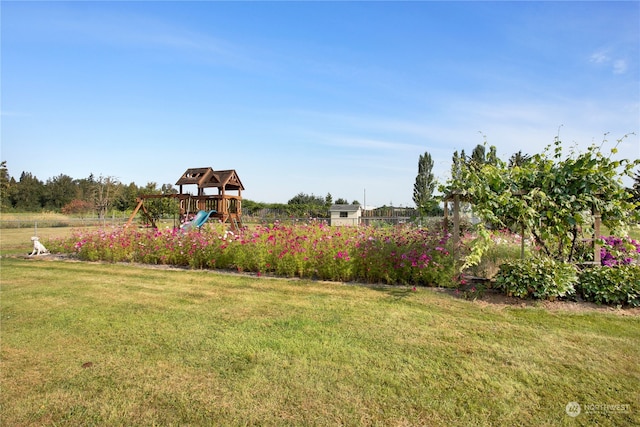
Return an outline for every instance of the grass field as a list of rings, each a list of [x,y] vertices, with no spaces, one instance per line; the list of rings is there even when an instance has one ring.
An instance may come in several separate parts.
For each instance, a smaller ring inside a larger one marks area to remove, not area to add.
[[[497,306],[462,300],[429,289],[415,292],[402,288],[376,288],[319,282],[248,277],[209,272],[154,269],[137,266],[54,261],[2,257],[0,268],[2,273],[1,419],[1,425],[532,425],[637,425],[640,421],[640,320],[637,316]],[[579,402],[584,410],[574,419],[564,411],[568,402]]]
[[[132,265],[69,262],[21,257],[31,250],[30,230],[0,230],[0,390],[0,425],[14,426],[67,425],[386,425],[509,425],[535,426],[576,425],[632,426],[640,424],[640,317],[623,311],[570,310],[512,306],[465,300],[432,289],[380,288],[322,282],[260,278],[203,271],[150,268]],[[579,402],[582,412],[575,418],[566,414],[568,402]],[[69,229],[39,229],[40,237],[57,237]]]

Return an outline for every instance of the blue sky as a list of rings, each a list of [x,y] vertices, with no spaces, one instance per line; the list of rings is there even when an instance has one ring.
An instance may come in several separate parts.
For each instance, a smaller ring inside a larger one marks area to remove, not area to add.
[[[242,196],[255,201],[284,203],[299,192],[363,202],[368,204],[413,206],[412,193],[419,155],[428,150],[435,162],[434,173],[441,182],[447,179],[454,150],[471,150],[486,139],[504,160],[518,150],[531,154],[542,151],[558,134],[567,147],[582,149],[606,139],[602,149],[607,152],[627,133],[636,132],[618,145],[618,158],[640,158],[640,2],[92,2],[15,2],[1,1],[1,160],[6,160],[10,175],[18,178],[24,170],[44,181],[61,174],[83,179],[91,174],[115,177],[126,184],[174,183],[187,167],[235,168],[246,189]]]

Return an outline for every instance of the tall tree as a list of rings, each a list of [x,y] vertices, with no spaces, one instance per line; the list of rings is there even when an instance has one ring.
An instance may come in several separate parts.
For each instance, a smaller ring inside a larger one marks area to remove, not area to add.
[[[175,201],[175,200],[160,198],[156,199],[149,199],[145,201],[145,205],[148,215],[155,221],[157,220],[166,214],[173,214],[177,212],[175,206],[170,203]],[[144,188],[140,188],[140,194],[145,195],[152,195],[171,194],[171,193],[167,185],[164,185],[159,189],[156,182],[148,182]]]
[[[96,190],[96,181],[94,175],[90,174],[88,178],[84,178],[77,180],[77,193],[76,198],[93,203],[95,202]]]
[[[433,161],[431,156],[427,151],[424,154],[419,156],[418,167],[418,173],[415,180],[413,194],[413,200],[421,216],[425,216],[437,209],[437,202],[434,197],[433,193],[436,186],[436,182],[432,171],[433,169]]]
[[[104,219],[107,213],[112,206],[117,197],[120,190],[120,183],[115,177],[106,177],[100,176],[96,182],[95,205],[100,219]]]
[[[72,177],[62,174],[49,180],[48,179],[45,185],[44,204],[44,208],[58,210],[69,203],[76,198],[77,192],[77,184]]]
[[[479,144],[473,149],[471,157],[471,161],[477,163],[475,164],[481,165],[485,163],[486,162],[486,158],[485,151],[486,153],[485,145],[481,144]]]
[[[11,191],[10,197],[12,206],[19,211],[37,211],[41,210],[43,206],[42,204],[44,192],[44,185],[38,178],[27,172],[22,172],[20,179],[15,186],[15,191]]]
[[[292,215],[308,217],[327,217],[329,212],[329,208],[326,204],[326,200],[313,194],[309,195],[305,193],[301,192],[288,201],[287,206],[288,206],[288,210]]]
[[[510,168],[518,166],[519,167],[523,166],[525,163],[531,160],[531,156],[527,154],[523,154],[521,150],[512,155],[509,160],[508,165]]]
[[[463,149],[461,152],[455,151],[452,157],[451,178],[452,182],[454,183],[458,182],[461,177],[463,166],[465,163],[465,152]]]
[[[498,161],[497,155],[497,151],[495,146],[490,146],[487,153],[486,147],[487,141],[486,143],[477,145],[472,152],[470,159],[466,159],[468,165],[471,165],[472,167],[481,168],[482,166],[487,164],[492,165],[496,165]],[[462,157],[464,159],[464,151]]]
[[[333,198],[330,192],[326,194],[325,201],[325,205],[330,208],[333,203]]]
[[[7,166],[5,160],[0,163],[0,209],[4,209],[9,208],[11,204],[9,200],[9,194],[11,181]]]
[[[136,207],[137,203],[137,198],[141,191],[136,184],[132,182],[128,185],[122,185],[122,188],[117,198],[114,202],[114,208],[120,211],[132,210]]]
[[[324,206],[326,201],[322,198],[313,194],[309,195],[305,193],[301,192],[288,201],[288,205],[313,205]]]

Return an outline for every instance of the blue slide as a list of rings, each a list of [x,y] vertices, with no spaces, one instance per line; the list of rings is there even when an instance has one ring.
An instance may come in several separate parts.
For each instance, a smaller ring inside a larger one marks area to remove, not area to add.
[[[193,220],[189,222],[184,224],[181,228],[184,230],[188,230],[194,228],[201,228],[211,215],[217,212],[214,210],[208,211],[200,210],[197,214],[193,219]]]

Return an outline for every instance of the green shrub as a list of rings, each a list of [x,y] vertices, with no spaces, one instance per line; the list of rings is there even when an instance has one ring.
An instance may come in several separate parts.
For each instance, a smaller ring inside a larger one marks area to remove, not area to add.
[[[554,299],[575,293],[574,285],[577,281],[577,271],[573,265],[546,257],[533,257],[525,260],[509,260],[500,265],[496,278],[497,287],[508,295],[523,298],[531,297],[539,299]]]
[[[590,301],[601,304],[640,306],[640,265],[619,265],[615,266],[599,266],[582,271],[579,276],[579,289],[584,299]]]
[[[499,270],[499,266],[505,261],[519,259],[521,258],[521,237],[507,229],[503,230],[496,230],[488,231],[481,226],[477,226],[475,237],[472,241],[463,241],[464,251],[468,252],[464,259],[464,263],[461,269],[466,273],[473,276],[485,278],[490,278],[495,276]],[[525,247],[525,256],[529,257],[533,255],[531,245],[527,244]]]

